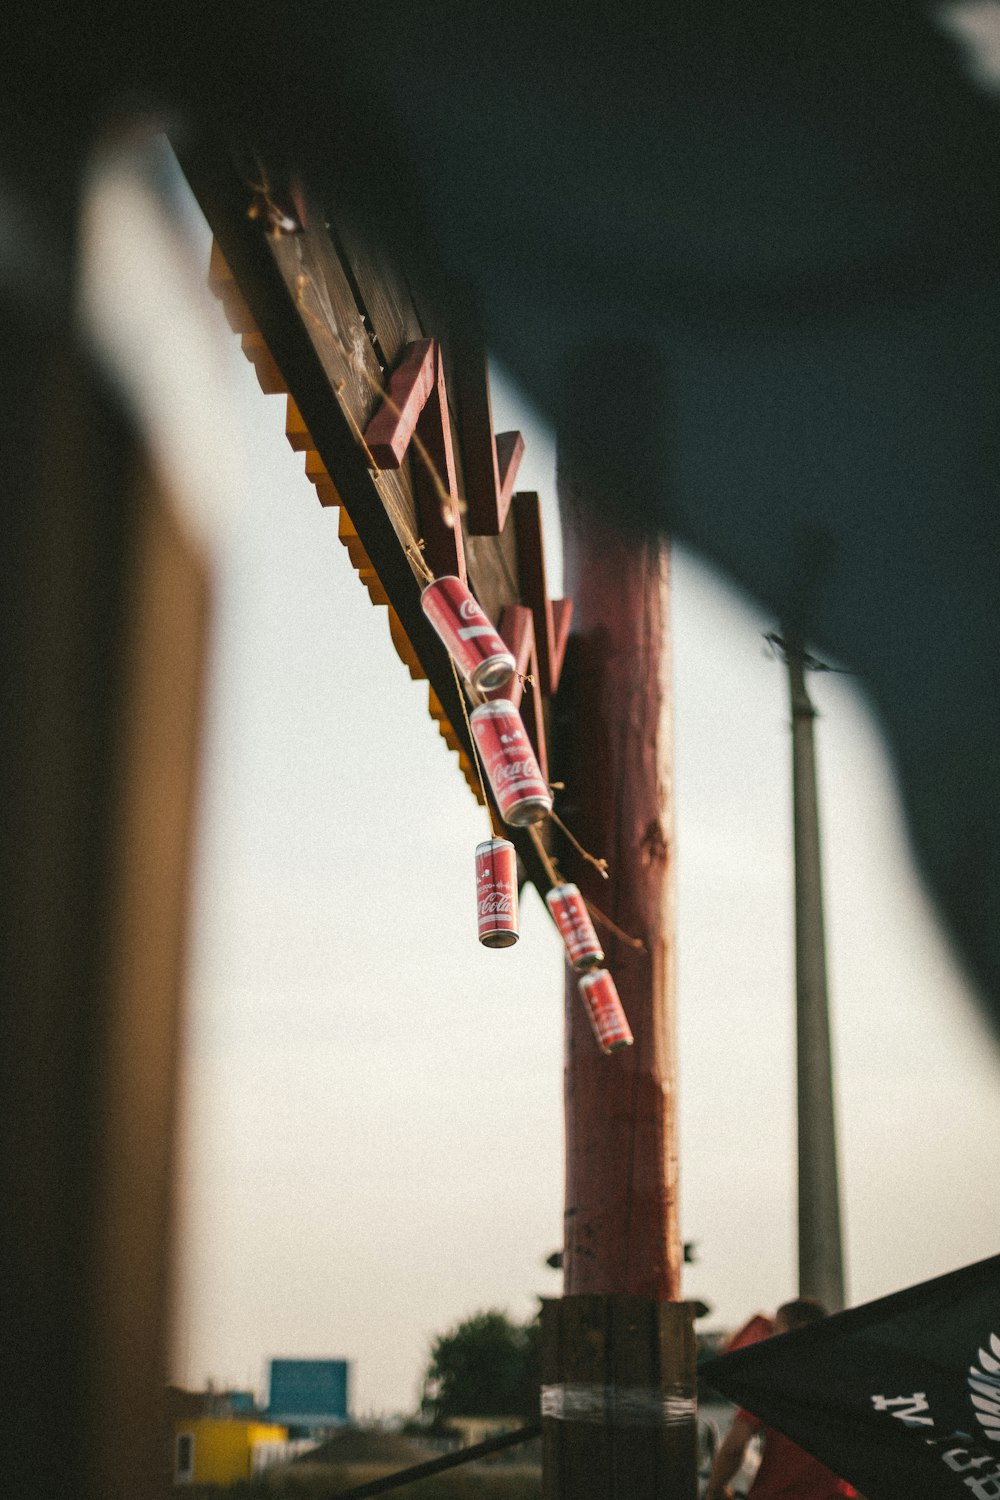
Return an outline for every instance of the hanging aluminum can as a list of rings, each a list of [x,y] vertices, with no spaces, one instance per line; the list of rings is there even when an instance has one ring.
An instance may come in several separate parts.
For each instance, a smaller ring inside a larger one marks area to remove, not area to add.
[[[465,584],[457,576],[444,576],[429,584],[421,593],[421,603],[425,613],[467,682],[481,694],[494,691],[508,681],[516,669],[515,658]]]
[[[498,697],[480,705],[471,713],[470,720],[480,758],[495,796],[500,813],[505,822],[513,826],[522,826],[541,821],[552,809],[552,794],[542,775],[518,710],[509,700]]]
[[[518,891],[516,851],[513,844],[503,839],[491,839],[479,844],[476,849],[476,878],[479,941],[487,947],[498,948],[511,946],[518,941]]]
[[[632,1045],[634,1039],[611,974],[606,969],[598,969],[581,976],[578,986],[585,1003],[594,1033],[603,1052],[607,1054]]]
[[[545,897],[546,903],[564,941],[569,961],[574,969],[585,972],[603,962],[605,956],[582,895],[575,884],[565,883],[550,889]]]

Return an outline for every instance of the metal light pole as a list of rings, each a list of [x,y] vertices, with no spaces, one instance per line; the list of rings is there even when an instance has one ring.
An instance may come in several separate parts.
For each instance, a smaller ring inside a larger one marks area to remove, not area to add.
[[[771,638],[782,651],[788,668],[792,719],[797,1043],[798,1218],[799,1295],[817,1297],[831,1312],[843,1309],[845,1296],[829,1021],[818,804],[813,722],[817,714],[805,687],[804,672],[809,661],[800,639],[788,632],[783,639]]]

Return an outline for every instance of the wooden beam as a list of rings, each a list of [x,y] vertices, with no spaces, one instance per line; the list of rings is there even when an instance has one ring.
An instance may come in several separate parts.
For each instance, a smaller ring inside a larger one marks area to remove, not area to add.
[[[429,529],[420,510],[415,461],[394,469],[379,469],[363,436],[384,390],[384,372],[425,329],[406,299],[409,291],[400,277],[393,284],[390,322],[381,327],[380,274],[364,262],[365,251],[352,244],[350,264],[343,257],[341,242],[326,230],[323,213],[308,211],[301,233],[271,236],[246,214],[253,194],[227,151],[215,142],[177,141],[178,156],[220,245],[220,251],[308,436],[323,473],[311,474],[322,499],[341,504],[356,532],[350,547],[367,563],[396,613],[392,638],[407,640],[406,665],[427,672],[433,716],[440,718],[447,742],[459,751],[461,769],[475,791],[476,779],[462,701],[446,652],[420,608],[420,586],[411,565],[414,541]],[[521,600],[515,537],[512,527],[506,535],[462,535],[463,553],[467,543],[469,581],[491,619],[498,620],[505,605]],[[530,878],[543,892],[548,885],[544,862],[528,832],[509,830]],[[464,457],[451,443],[451,465],[442,421],[438,465],[448,488],[453,465],[457,496]],[[488,401],[484,357],[479,366],[479,402]],[[446,392],[439,398],[443,412],[448,406]],[[306,444],[296,419],[296,437]],[[447,570],[462,573],[455,560]]]
[[[6,696],[0,735],[4,772],[4,825],[0,845],[0,911],[5,935],[0,1135],[0,1284],[4,1290],[0,1399],[4,1416],[3,1494],[22,1500],[100,1500],[112,1494],[150,1500],[161,1494],[160,1407],[167,1373],[177,1047],[180,1025],[201,700],[210,612],[208,570],[163,488],[162,467],[152,462],[120,400],[75,338],[26,307],[0,314],[0,430],[9,459],[5,495],[9,508],[1,567],[6,605],[0,665]]]
[[[552,634],[550,646],[550,680],[553,694],[557,690],[563,667],[573,616],[573,600],[568,598],[551,600],[552,622]]]
[[[425,329],[405,276],[384,245],[359,222],[338,219],[333,228],[340,253],[356,291],[359,306],[377,346],[389,369],[397,364],[406,346],[423,337]]]
[[[558,687],[572,615],[572,600],[559,600],[557,629],[555,607],[548,595],[540,501],[537,492],[519,492],[514,497],[514,511],[522,598],[533,611],[543,697],[551,696]]]
[[[432,391],[420,415],[416,430],[424,451],[413,453],[413,471],[425,562],[436,575],[455,575],[466,581],[466,568],[458,488],[443,363],[439,345],[431,339],[434,376]]]
[[[509,508],[516,469],[514,464],[510,486],[504,494],[493,423],[487,357],[478,318],[468,309],[450,343],[452,385],[457,405],[461,440],[465,463],[465,480],[469,530],[473,535],[498,536],[502,533]],[[513,446],[506,462],[506,471],[512,470]]]

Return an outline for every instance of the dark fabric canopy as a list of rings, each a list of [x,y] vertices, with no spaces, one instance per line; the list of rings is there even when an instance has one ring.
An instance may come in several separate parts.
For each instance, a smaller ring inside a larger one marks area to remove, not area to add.
[[[699,1372],[707,1383],[792,1439],[874,1500],[1000,1500],[1000,1255],[795,1331],[703,1363]]]
[[[322,199],[384,241],[411,281],[453,307],[478,304],[485,340],[559,432],[564,482],[613,520],[686,541],[729,573],[789,629],[857,672],[884,722],[920,864],[1000,1033],[1000,715],[996,584],[1000,563],[1000,274],[1000,116],[991,7],[902,1],[674,0],[662,7],[596,0],[444,0],[395,6],[287,4],[252,8],[233,0],[124,8],[107,0],[88,6],[86,26],[66,0],[15,0],[4,10],[8,85],[0,99],[0,177],[27,220],[71,239],[87,147],[123,106],[159,109],[181,141],[200,134],[233,143],[250,185],[265,161],[270,180],[298,171]],[[14,230],[26,286],[39,284],[42,256]],[[74,285],[69,244],[64,249],[64,286]]]

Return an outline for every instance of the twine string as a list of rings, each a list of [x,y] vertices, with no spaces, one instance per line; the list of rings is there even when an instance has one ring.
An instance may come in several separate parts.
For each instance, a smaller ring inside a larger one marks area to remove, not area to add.
[[[313,311],[305,297],[305,288],[311,287],[331,321],[333,316],[326,290],[301,270],[296,280],[296,302],[303,315],[324,339],[329,342],[357,375],[380,397],[388,399],[381,387],[364,365],[348,348],[338,333]],[[417,538],[394,496],[383,491],[382,498],[402,539],[405,556],[418,582],[424,585],[434,581],[435,576],[422,555],[422,540]],[[366,464],[378,474],[383,472],[374,458],[348,402],[342,399],[340,405],[355,439],[365,456]],[[335,384],[336,395],[342,396],[348,383],[342,376]]]
[[[562,883],[555,862],[549,855],[544,845],[540,831],[537,825],[529,825],[527,830],[546,875],[553,887]]]
[[[321,281],[300,270],[296,283],[296,302],[302,312],[377,397],[398,417],[402,416],[401,408],[345,342],[337,330],[336,319],[326,288]],[[414,430],[411,434],[410,440],[427,474],[448,524],[453,528],[461,527],[460,516],[465,507],[463,496],[453,496],[445,483],[432,456],[420,435]],[[412,566],[417,555],[422,575],[430,582],[435,576],[419,554],[419,544],[392,496],[383,496],[413,550],[415,556],[408,555]],[[353,433],[365,456],[367,465],[379,474],[384,472],[369,448],[363,434],[348,405],[341,403]],[[306,286],[311,287],[320,303],[326,319],[318,317],[308,305],[304,295]],[[336,387],[339,395],[346,383],[342,379]]]
[[[637,952],[646,952],[646,946],[643,942],[627,933],[590,900],[584,898],[584,903],[595,921]]]
[[[604,880],[609,880],[608,861],[601,857],[594,856],[581,844],[555,811],[551,809],[549,816],[561,830],[582,858],[592,865]]]
[[[300,269],[296,281],[296,302],[301,312],[375,395],[399,418],[402,414],[400,407],[344,341],[337,329],[337,320],[323,278],[310,276],[302,266],[303,248],[300,241],[295,240]],[[416,536],[392,494],[383,494],[382,498],[403,538],[404,551],[411,569],[421,584],[433,583],[435,576],[422,554],[423,541]],[[410,439],[423,465],[450,525],[460,526],[460,511],[465,507],[462,498],[451,494],[423,440],[414,430]],[[449,652],[449,660],[466,726],[481,793],[487,811],[492,837],[499,836],[494,811],[486,790],[486,782],[463,690],[455,662]],[[606,881],[609,877],[607,860],[593,855],[583,846],[555,811],[548,814],[576,850]],[[347,402],[340,402],[356,440],[373,472],[382,473]],[[548,879],[555,885],[560,883],[559,871],[545,850],[538,830],[531,826],[529,832]],[[642,943],[625,933],[595,908],[590,908],[600,921],[633,947],[642,948]],[[306,300],[306,287],[311,288],[326,318],[318,317]],[[523,688],[532,685],[533,677],[529,674],[518,674]],[[342,376],[335,387],[340,396],[347,386]]]
[[[478,778],[483,801],[489,819],[491,838],[502,836],[498,829],[493,807],[486,790],[485,778],[474,733],[472,729],[465,696],[454,659],[449,652],[448,657],[462,710]]]

